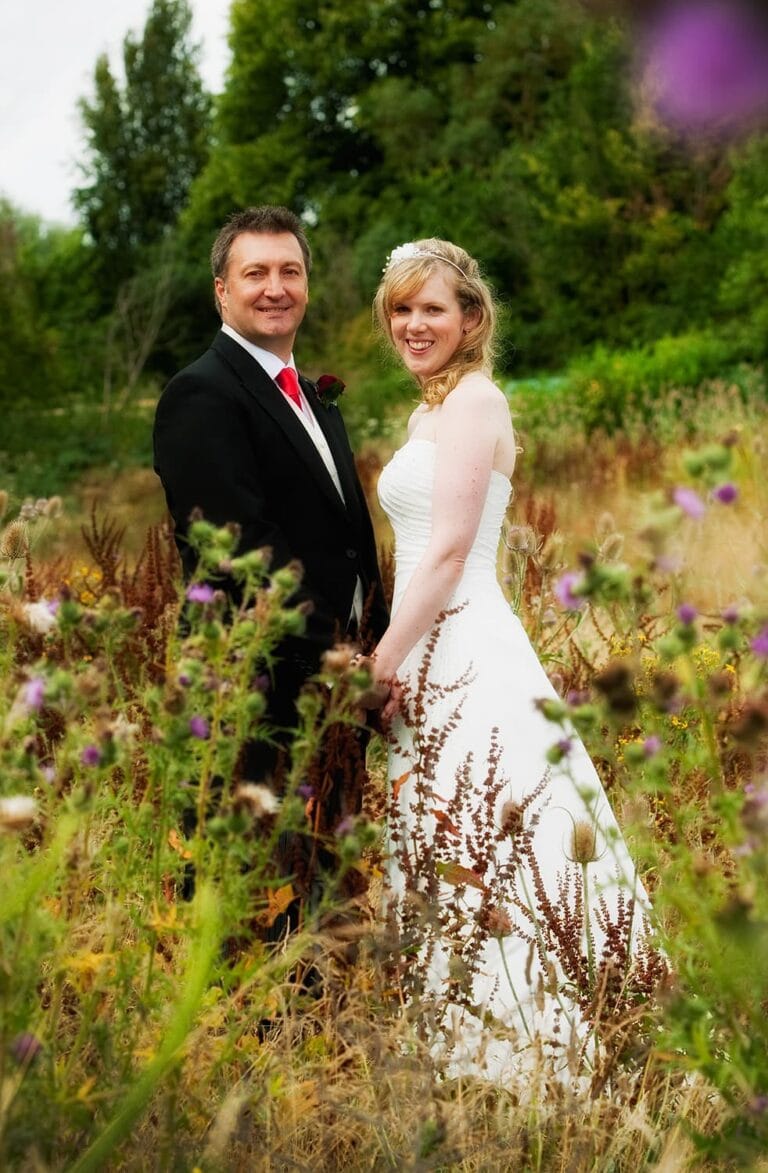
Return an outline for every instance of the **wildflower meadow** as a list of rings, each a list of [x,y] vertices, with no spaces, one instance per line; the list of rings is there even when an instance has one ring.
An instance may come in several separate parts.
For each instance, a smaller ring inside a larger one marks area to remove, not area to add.
[[[27,68],[30,43],[45,83],[19,85],[0,201],[0,783],[0,1168],[29,1173],[336,1170],[582,1173],[768,1170],[768,619],[766,359],[768,355],[768,12],[753,0],[241,0],[227,5],[227,34],[198,45],[213,0],[74,4],[14,5],[3,43],[9,65]],[[331,648],[301,696],[296,729],[270,729],[265,695],[280,646],[306,623],[294,594],[301,566],[272,567],[267,551],[241,549],[236,526],[194,521],[199,573],[185,584],[151,457],[153,408],[167,381],[201,354],[218,325],[211,289],[210,248],[226,216],[260,201],[288,206],[307,228],[315,263],[296,361],[339,400],[377,531],[384,582],[393,586],[392,538],[376,498],[377,475],[402,440],[418,391],[383,354],[371,326],[371,302],[388,254],[428,236],[454,240],[476,258],[498,304],[496,375],[509,397],[520,449],[497,572],[555,690],[538,703],[551,731],[550,768],[533,796],[492,806],[504,786],[497,743],[472,747],[472,763],[487,762],[487,794],[472,792],[476,824],[457,846],[466,782],[438,806],[433,792],[444,732],[423,694],[409,698],[426,724],[413,791],[426,816],[393,870],[388,839],[404,780],[387,789],[388,731],[363,727],[369,673],[351,643]],[[483,1018],[477,1044],[526,1050],[517,1079],[456,1075],[433,1044],[456,1005],[469,1013],[486,946],[520,955],[523,924],[535,1011],[553,1000],[563,1013],[542,1029]],[[555,893],[538,882],[532,832],[558,772],[572,770],[582,742],[595,764],[637,872],[639,899],[600,904],[600,877],[611,865],[587,819],[567,828]],[[67,175],[60,222],[16,204],[16,168],[51,163],[41,196]],[[285,736],[292,744],[286,776],[274,787],[249,774],[248,755]],[[425,980],[430,951],[449,952],[442,986]],[[61,141],[53,111],[80,130],[77,158]],[[219,82],[201,70],[208,51],[223,52]],[[391,870],[410,884],[393,915]],[[235,580],[240,603],[230,605],[220,587]]]
[[[655,429],[639,420],[620,433],[590,436],[563,420],[525,428],[525,399],[515,407],[523,451],[498,570],[561,698],[544,704],[552,729],[551,759],[566,764],[576,733],[582,737],[606,786],[651,902],[652,959],[632,980],[591,954],[588,931],[563,978],[593,1025],[593,1046],[570,1054],[571,1083],[528,1073],[506,1087],[441,1071],[422,1025],[418,962],[381,913],[386,880],[385,737],[373,736],[362,815],[322,821],[323,751],[359,724],[368,676],[343,645],[331,652],[303,697],[289,778],[282,796],[241,777],[239,760],[245,742],[265,736],[263,688],[278,640],[304,622],[290,601],[300,568],[272,572],[262,552],[237,553],[237,530],[196,523],[199,578],[183,587],[168,526],[135,520],[134,546],[104,509],[81,516],[75,544],[74,502],[1,495],[0,849],[4,894],[0,907],[0,1165],[20,1169],[604,1169],[759,1168],[768,1137],[768,906],[764,889],[768,858],[768,615],[763,528],[767,492],[762,469],[768,431],[758,404],[724,384],[704,389],[700,410],[681,417],[674,397],[661,401]],[[303,891],[278,844],[309,832],[337,858],[336,880],[305,906],[299,929],[275,943],[268,932]],[[454,917],[471,908],[476,876],[444,868],[438,881],[454,889]],[[243,603],[230,616],[214,581],[223,566],[242,583]],[[570,855],[587,886],[595,844],[576,827]],[[369,442],[360,465],[371,491],[387,450]],[[504,939],[510,924],[486,915],[481,932]],[[511,810],[503,833],[519,834],[527,814]],[[382,564],[391,565],[381,525]]]

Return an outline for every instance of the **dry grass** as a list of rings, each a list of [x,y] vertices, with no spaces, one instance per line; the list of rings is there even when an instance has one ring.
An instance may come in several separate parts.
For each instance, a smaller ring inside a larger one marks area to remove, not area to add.
[[[36,553],[47,560],[62,557],[75,562],[88,561],[88,550],[82,534],[82,527],[87,524],[94,510],[101,515],[108,515],[117,526],[125,530],[121,548],[128,559],[137,557],[144,543],[147,528],[162,521],[167,514],[162,487],[152,468],[136,468],[115,471],[110,469],[91,469],[74,488],[68,500],[65,513],[57,527],[48,532]]]
[[[691,1137],[692,1128],[705,1136],[717,1131],[726,1113],[722,1102],[703,1081],[669,1073],[660,1055],[617,1077],[597,1095],[574,1095],[553,1087],[543,1099],[469,1079],[447,1080],[436,1073],[417,1026],[386,981],[373,911],[360,942],[317,937],[315,961],[327,971],[322,995],[297,1008],[295,992],[272,991],[267,1023],[260,1003],[248,1006],[248,959],[239,957],[243,987],[216,988],[188,1044],[185,1062],[158,1110],[149,1112],[113,1167],[126,1169],[279,1170],[442,1170],[460,1173],[530,1170],[564,1173],[656,1171],[670,1173],[689,1168],[736,1169],[739,1163],[702,1158]],[[541,522],[540,540],[559,534],[558,565],[574,566],[580,551],[600,541],[608,529],[623,536],[625,554],[631,563],[648,555],[640,533],[652,496],[667,479],[682,478],[680,455],[687,442],[684,428],[677,441],[655,444],[646,436],[552,448],[529,444],[521,459],[510,517],[516,523]],[[768,450],[768,421],[757,411],[743,418],[720,420],[712,439],[734,423],[745,428],[745,440],[734,447],[741,497],[734,507],[711,505],[707,527],[688,522],[682,530],[682,564],[676,589],[706,614],[747,596],[755,608],[768,613],[764,521],[768,491],[756,454]],[[125,527],[124,554],[136,558],[148,527],[165,516],[161,490],[151,469],[122,473],[92,472],[77,489],[65,520],[34,557],[86,562],[90,556],[81,531],[95,505]],[[381,545],[389,545],[388,527],[374,499],[375,481],[389,451],[370,444],[359,460]],[[83,947],[97,949],[101,930],[98,918],[83,916]],[[60,1169],[64,1164],[44,1164],[31,1146],[25,1170]],[[170,948],[160,962],[173,973],[173,954]],[[526,607],[535,605],[535,583],[530,586]]]

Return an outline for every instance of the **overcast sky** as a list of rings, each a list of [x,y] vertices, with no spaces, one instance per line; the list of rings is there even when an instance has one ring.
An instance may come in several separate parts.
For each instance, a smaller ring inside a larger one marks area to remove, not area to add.
[[[152,0],[2,0],[0,7],[0,193],[18,207],[56,222],[75,223],[68,196],[79,180],[77,162],[84,158],[84,141],[77,110],[77,99],[93,95],[92,72],[99,54],[107,51],[114,68],[120,69],[122,42],[127,31],[141,32]],[[200,66],[205,86],[219,93],[228,58],[227,34],[230,0],[192,0],[194,41],[201,46]]]

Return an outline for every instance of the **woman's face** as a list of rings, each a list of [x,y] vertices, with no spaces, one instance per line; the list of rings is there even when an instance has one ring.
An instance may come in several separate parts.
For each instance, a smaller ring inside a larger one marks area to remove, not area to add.
[[[441,271],[434,271],[415,293],[406,298],[394,301],[390,314],[390,325],[394,344],[407,369],[417,378],[424,380],[438,373],[447,365],[458,347],[467,328],[472,322],[459,305],[451,280]]]

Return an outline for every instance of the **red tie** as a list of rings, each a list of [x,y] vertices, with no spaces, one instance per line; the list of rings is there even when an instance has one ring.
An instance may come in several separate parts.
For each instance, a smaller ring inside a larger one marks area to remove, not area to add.
[[[301,410],[302,404],[298,379],[296,372],[292,367],[286,366],[276,375],[276,382],[284,394]]]

